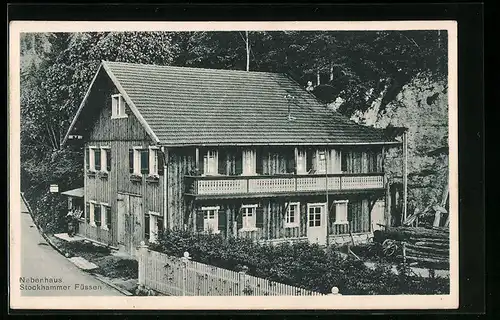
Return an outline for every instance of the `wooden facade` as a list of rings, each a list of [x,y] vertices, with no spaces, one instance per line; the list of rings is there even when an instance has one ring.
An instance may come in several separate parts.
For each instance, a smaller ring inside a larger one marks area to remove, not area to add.
[[[127,117],[112,118],[111,96],[119,92],[108,77],[103,73],[98,75],[86,102],[88,109],[82,116],[92,126],[80,129],[85,137],[85,218],[80,223],[80,234],[84,236],[134,254],[136,246],[143,240],[147,241],[148,217],[152,213],[163,218],[163,227],[170,229],[185,229],[197,232],[204,232],[204,206],[217,208],[217,229],[224,237],[249,237],[256,240],[269,241],[279,239],[303,240],[308,238],[311,225],[308,217],[311,205],[320,206],[324,204],[325,228],[325,237],[356,233],[368,233],[373,231],[372,213],[375,201],[383,199],[385,191],[385,180],[383,164],[383,150],[381,146],[357,146],[271,147],[261,146],[243,147],[229,146],[212,148],[191,146],[171,148],[156,146],[146,130],[128,106],[125,110]],[[137,147],[148,148],[152,146],[158,147],[158,157],[162,158],[159,177],[152,178],[146,173],[132,175],[130,171],[130,151]],[[110,170],[106,173],[90,171],[88,161],[90,147],[109,150]],[[90,203],[104,205],[110,209],[109,229],[89,224]],[[255,227],[242,229],[242,207],[246,205],[255,205]],[[217,152],[217,171],[209,174],[205,171],[206,164],[204,156],[209,150]],[[250,174],[244,172],[243,153],[247,150],[252,150],[255,161],[254,173]],[[335,220],[336,201],[347,200],[347,219],[341,223]],[[285,225],[286,215],[292,202],[298,204],[298,221]],[[318,150],[326,152],[326,169],[322,172],[316,160]],[[306,155],[302,170],[298,170],[298,153]]]

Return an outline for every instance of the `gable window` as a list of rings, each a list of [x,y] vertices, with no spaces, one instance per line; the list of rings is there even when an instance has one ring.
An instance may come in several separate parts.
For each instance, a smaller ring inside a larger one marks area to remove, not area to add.
[[[145,239],[146,239],[150,242],[156,242],[159,238],[161,229],[162,231],[163,229],[163,218],[160,213],[151,211],[149,211],[149,212],[145,217]]]
[[[203,164],[204,162],[204,171],[203,171],[205,175],[216,175],[218,172],[218,152],[215,150],[208,150],[204,157]]]
[[[285,228],[290,227],[296,227],[299,225],[300,217],[300,204],[298,203],[290,203],[287,210],[285,214]]]
[[[256,173],[256,154],[255,150],[245,150],[244,149],[242,158],[243,160],[243,175],[255,175]]]
[[[215,206],[217,207],[202,207],[201,209],[203,213],[203,231],[211,233],[219,233],[218,226],[218,219],[220,206]]]
[[[335,224],[348,224],[348,217],[347,210],[348,200],[337,200],[339,201],[334,201],[335,207]]]
[[[306,150],[298,150],[297,155],[296,163],[297,167],[297,174],[306,174],[307,172]]]
[[[242,229],[244,230],[248,230],[255,229],[256,227],[256,211],[257,205],[243,205],[242,208]]]
[[[112,104],[112,118],[122,118],[127,117],[125,110],[126,103],[122,95],[120,94],[116,94],[111,96]]]

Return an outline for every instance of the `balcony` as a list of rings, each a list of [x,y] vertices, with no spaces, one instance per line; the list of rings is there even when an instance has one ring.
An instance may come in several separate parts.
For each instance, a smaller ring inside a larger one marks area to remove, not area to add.
[[[261,175],[255,176],[186,176],[186,193],[189,195],[202,198],[208,198],[221,196],[240,197],[254,196],[259,197],[294,194],[317,194],[326,192],[327,190],[332,193],[345,193],[366,190],[375,190],[384,188],[384,173],[368,173],[366,174],[328,174],[328,176],[322,175],[281,175],[265,176]]]

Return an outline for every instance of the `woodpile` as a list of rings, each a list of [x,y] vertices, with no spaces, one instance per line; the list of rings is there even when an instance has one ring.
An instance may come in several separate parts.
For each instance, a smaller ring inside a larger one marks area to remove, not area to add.
[[[392,227],[382,232],[381,239],[392,239],[405,243],[406,259],[409,263],[414,262],[423,267],[449,267],[449,233],[447,229],[443,228],[428,228]]]

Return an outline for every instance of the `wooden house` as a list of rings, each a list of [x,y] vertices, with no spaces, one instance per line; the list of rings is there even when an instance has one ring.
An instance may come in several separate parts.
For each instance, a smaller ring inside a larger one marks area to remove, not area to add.
[[[325,245],[348,241],[351,235],[365,239],[384,219],[385,184],[384,165],[384,149],[401,143],[386,136],[383,130],[362,126],[329,109],[293,80],[284,74],[134,64],[117,62],[102,62],[72,122],[64,141],[74,135],[81,137],[85,147],[85,175],[84,188],[85,214],[80,224],[80,235],[134,254],[140,240],[155,241],[159,230],[181,228],[198,232],[214,232],[226,237],[250,237],[258,241],[309,241]]]

